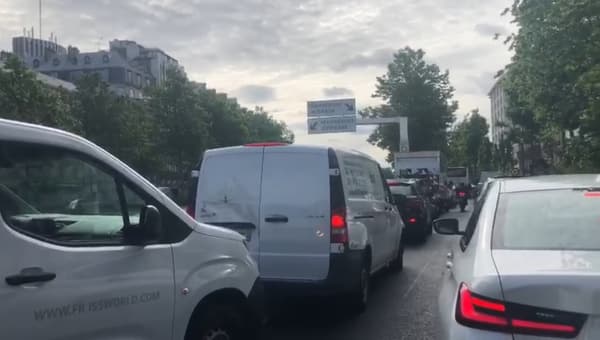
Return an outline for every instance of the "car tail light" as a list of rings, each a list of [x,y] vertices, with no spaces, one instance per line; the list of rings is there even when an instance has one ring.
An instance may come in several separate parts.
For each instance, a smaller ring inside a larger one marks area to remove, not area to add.
[[[417,221],[418,220],[414,217],[412,217],[408,219],[408,222],[411,224],[415,224]]]
[[[460,192],[458,193],[459,197],[465,197],[466,195],[466,193],[464,192]]]
[[[502,332],[566,338],[576,337],[585,321],[585,315],[576,313],[558,311],[511,303],[507,303],[493,299],[486,298],[471,292],[466,284],[462,283],[459,290],[455,316],[458,323],[469,327]]]
[[[281,146],[285,146],[289,145],[287,143],[277,142],[260,142],[258,143],[249,143],[244,145],[244,146],[249,147],[264,147]]]

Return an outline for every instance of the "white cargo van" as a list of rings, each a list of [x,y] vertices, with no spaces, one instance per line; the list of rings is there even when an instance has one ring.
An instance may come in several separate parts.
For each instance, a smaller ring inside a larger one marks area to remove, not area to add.
[[[0,340],[21,339],[140,339],[153,340],[176,339],[181,340],[222,338],[244,340],[254,337],[261,315],[262,291],[257,269],[244,244],[245,240],[238,233],[221,228],[197,223],[155,187],[120,161],[93,144],[77,136],[57,130],[0,119],[0,321]]]
[[[368,282],[371,273],[391,265],[401,269],[403,260],[402,232],[404,226],[377,162],[365,155],[354,151],[341,151],[326,147],[302,146],[273,143],[259,143],[242,146],[209,150],[205,152],[199,171],[193,172],[198,177],[195,191],[191,198],[188,210],[200,222],[231,228],[246,236],[251,254],[258,263],[261,277],[267,288],[292,287],[292,291],[308,293],[349,294],[354,304],[361,309],[365,307],[368,295]]]

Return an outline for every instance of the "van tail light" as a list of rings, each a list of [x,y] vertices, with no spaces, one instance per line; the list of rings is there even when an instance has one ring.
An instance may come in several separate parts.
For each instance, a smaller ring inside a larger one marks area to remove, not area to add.
[[[348,234],[345,208],[344,210],[340,209],[337,209],[331,212],[331,243],[339,243],[348,244]]]
[[[328,151],[329,167],[329,178],[330,200],[330,244],[344,245],[342,247],[338,247],[342,252],[348,244],[349,240],[347,218],[347,213],[345,197],[341,174],[338,161],[337,156],[334,150],[330,148]]]
[[[460,192],[458,193],[459,197],[465,197],[466,195],[466,193],[464,192]]]
[[[552,310],[517,304],[509,303],[483,297],[471,292],[466,284],[462,283],[459,290],[455,316],[457,322],[465,326],[475,328],[509,333],[566,338],[576,337],[587,317],[582,314]]]

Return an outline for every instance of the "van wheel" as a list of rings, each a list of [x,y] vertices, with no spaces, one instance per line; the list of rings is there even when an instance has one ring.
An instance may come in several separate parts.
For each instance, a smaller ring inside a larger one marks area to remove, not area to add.
[[[243,319],[237,310],[228,306],[211,304],[206,306],[203,310],[202,314],[195,320],[191,320],[194,322],[193,329],[189,337],[186,337],[186,340],[238,340],[247,339],[243,325]]]
[[[350,295],[350,302],[352,310],[357,313],[361,313],[365,311],[368,303],[369,293],[370,272],[369,267],[367,263],[363,263],[360,273],[359,282],[355,292]]]

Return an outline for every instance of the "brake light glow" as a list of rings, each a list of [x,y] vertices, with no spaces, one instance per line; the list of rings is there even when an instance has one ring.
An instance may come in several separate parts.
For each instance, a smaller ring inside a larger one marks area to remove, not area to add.
[[[258,143],[249,143],[244,145],[244,146],[249,147],[265,147],[280,146],[284,146],[288,145],[287,143],[277,142],[260,142]]]
[[[584,197],[591,198],[600,198],[600,192],[596,191],[589,191],[584,193]]]
[[[573,313],[557,311],[546,312],[545,310],[534,307],[514,304],[509,304],[480,296],[471,292],[466,284],[462,283],[459,289],[455,318],[457,322],[468,327],[510,333],[569,338],[576,337],[586,317]],[[537,317],[538,312],[547,314],[552,313],[559,322],[547,322]]]
[[[412,218],[409,218],[408,222],[411,224],[415,224],[417,221],[418,220],[414,217],[410,217]]]
[[[466,193],[464,192],[460,192],[458,193],[459,197],[465,197],[466,195]]]
[[[574,326],[557,324],[553,324],[538,322],[529,321],[516,319],[512,319],[511,322],[513,327],[518,329],[518,328],[534,330],[539,330],[555,332],[561,332],[572,333],[576,331],[576,329]]]
[[[492,326],[508,326],[508,321],[506,317],[502,315],[494,315],[493,312],[505,313],[505,306],[499,303],[484,300],[473,296],[464,283],[460,288],[459,294],[459,298],[456,317],[458,322],[468,325],[481,324]]]
[[[339,214],[335,214],[331,216],[331,227],[334,229],[346,228],[346,223],[345,218],[343,215]]]
[[[335,209],[331,214],[331,218],[330,222],[331,228],[331,243],[337,243],[348,244],[348,236],[346,216],[345,209]]]

